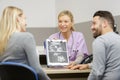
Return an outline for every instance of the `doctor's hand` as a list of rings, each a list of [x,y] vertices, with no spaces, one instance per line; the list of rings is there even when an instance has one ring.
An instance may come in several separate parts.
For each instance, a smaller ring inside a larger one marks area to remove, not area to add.
[[[60,40],[57,38],[53,38],[53,40]]]
[[[76,62],[72,61],[74,62],[70,62],[70,64],[65,67],[69,69],[70,69],[76,65]]]
[[[74,70],[79,69],[80,70],[89,69],[89,65],[87,64],[77,64],[79,65],[72,66],[70,69]]]

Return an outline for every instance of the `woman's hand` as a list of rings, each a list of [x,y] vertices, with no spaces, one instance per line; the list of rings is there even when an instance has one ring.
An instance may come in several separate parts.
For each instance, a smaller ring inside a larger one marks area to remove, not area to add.
[[[70,69],[76,65],[76,62],[69,62],[71,63],[67,66],[65,67],[69,69]]]
[[[80,70],[89,69],[89,65],[87,64],[80,64],[73,66],[70,68],[68,68],[74,70],[79,69]]]

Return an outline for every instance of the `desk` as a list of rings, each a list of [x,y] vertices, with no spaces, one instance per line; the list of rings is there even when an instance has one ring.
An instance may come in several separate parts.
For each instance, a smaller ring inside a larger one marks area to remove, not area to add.
[[[42,65],[43,69],[48,75],[52,80],[87,80],[87,78],[90,72],[90,69],[84,70],[73,70],[61,68],[49,68],[44,65]]]

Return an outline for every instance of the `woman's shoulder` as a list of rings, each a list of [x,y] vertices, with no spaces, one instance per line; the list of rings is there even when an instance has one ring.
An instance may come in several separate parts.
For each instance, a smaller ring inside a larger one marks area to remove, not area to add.
[[[83,36],[83,33],[82,32],[74,31],[73,30],[73,35],[78,36]]]
[[[51,34],[51,36],[54,36],[59,34],[59,32],[58,32]]]
[[[23,38],[33,38],[33,34],[32,34],[28,32],[17,32],[14,34],[18,37]]]
[[[49,39],[58,38],[59,34],[59,32],[52,34],[49,36]]]

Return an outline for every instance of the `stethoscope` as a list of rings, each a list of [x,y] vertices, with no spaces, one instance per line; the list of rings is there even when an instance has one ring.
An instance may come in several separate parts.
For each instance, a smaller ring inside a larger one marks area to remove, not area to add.
[[[73,49],[74,41],[73,31],[72,33],[71,31],[72,39],[72,44],[70,48],[70,52],[71,54],[73,50],[74,53],[76,53],[80,50],[77,50]],[[58,38],[60,39],[61,35],[62,35],[60,31],[59,34]]]

